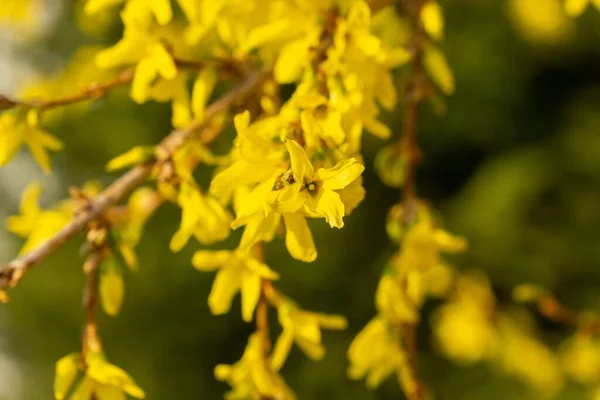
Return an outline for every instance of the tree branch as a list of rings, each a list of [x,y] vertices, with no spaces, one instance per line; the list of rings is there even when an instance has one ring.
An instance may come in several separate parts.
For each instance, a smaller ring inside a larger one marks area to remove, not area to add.
[[[416,166],[420,162],[421,156],[416,138],[417,132],[418,109],[424,97],[426,80],[422,62],[423,52],[423,40],[426,35],[420,20],[420,15],[423,4],[422,0],[415,0],[410,2],[406,2],[404,6],[413,30],[413,36],[411,46],[413,53],[411,74],[406,83],[404,93],[404,109],[403,130],[399,145],[406,162],[403,190],[403,205],[404,211],[402,221],[403,225],[410,225],[416,219],[418,208],[418,199],[416,191]],[[407,361],[408,372],[411,376],[409,380],[399,379],[408,400],[420,400],[424,398],[424,387],[419,378],[418,367],[418,358],[416,329],[419,322],[403,324],[401,332],[408,356]]]
[[[105,96],[112,90],[132,82],[136,70],[132,68],[122,72],[114,78],[105,82],[93,82],[77,94],[66,96],[62,98],[46,100],[33,100],[27,101],[16,100],[0,94],[0,111],[3,111],[18,107],[31,108],[43,111],[74,104],[89,100],[97,99]],[[248,72],[245,67],[231,60],[225,60],[218,64],[218,68],[231,74],[238,75]],[[202,69],[209,64],[199,61],[185,60],[174,58],[175,63],[178,67],[188,69]]]
[[[136,166],[120,177],[92,200],[86,210],[78,214],[52,238],[46,240],[29,252],[19,257],[0,268],[0,290],[16,286],[28,270],[51,254],[76,234],[82,231],[90,221],[96,220],[128,193],[145,182],[151,172],[155,161],[150,161],[142,165]],[[261,83],[267,72],[262,71],[252,73],[224,96],[207,107],[202,121],[195,121],[185,128],[173,131],[160,142],[158,149],[171,153],[181,147],[190,136],[204,125],[205,121],[209,120],[226,109],[238,100],[246,95]],[[199,140],[205,144],[209,143],[217,136],[208,134],[200,136]]]

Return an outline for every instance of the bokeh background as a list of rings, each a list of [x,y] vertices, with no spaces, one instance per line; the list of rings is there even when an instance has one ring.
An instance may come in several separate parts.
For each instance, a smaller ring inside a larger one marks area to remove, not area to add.
[[[479,269],[488,273],[499,300],[509,305],[511,288],[522,282],[535,282],[553,290],[564,303],[576,308],[600,309],[600,50],[600,13],[592,9],[575,22],[562,16],[555,0],[458,0],[440,2],[446,11],[446,34],[443,45],[456,76],[457,92],[446,101],[444,114],[427,104],[420,110],[418,139],[425,157],[418,171],[418,192],[438,210],[448,230],[466,236],[471,244],[467,254],[453,260],[460,270]],[[100,315],[100,330],[109,359],[129,372],[146,391],[148,399],[219,399],[228,387],[213,378],[214,365],[238,361],[253,326],[241,322],[238,299],[229,314],[217,317],[210,315],[206,300],[214,276],[193,270],[189,261],[198,244],[190,244],[179,254],[171,254],[167,245],[179,222],[179,210],[167,204],[150,220],[139,248],[140,271],[127,277],[126,301],[118,319]],[[384,186],[370,167],[365,171],[366,200],[347,221],[344,230],[331,230],[321,220],[311,221],[320,257],[312,265],[292,261],[279,239],[267,247],[267,262],[281,272],[280,288],[307,309],[341,313],[349,318],[349,330],[323,334],[328,356],[321,362],[310,361],[296,348],[282,373],[301,399],[400,399],[398,383],[392,378],[374,393],[346,378],[346,351],[353,337],[374,314],[374,293],[383,265],[395,249],[385,234],[386,211],[399,199],[398,191]],[[0,400],[34,400],[51,398],[55,360],[79,348],[83,313],[80,306],[83,281],[78,240],[74,240],[33,271],[12,294],[11,304],[0,306]],[[44,183],[44,206],[67,196],[67,188],[95,178],[107,184],[116,177],[103,171],[106,161],[137,144],[156,144],[170,129],[170,107],[158,104],[134,105],[124,89],[86,109],[72,109],[50,128],[66,144],[64,151],[53,156],[54,175],[45,177],[26,150],[0,172],[0,220],[16,212],[25,183],[36,179]],[[35,30],[0,25],[0,93],[12,94],[37,75],[58,73],[79,45],[113,43],[122,27],[107,20],[83,28],[93,35],[82,34],[80,1],[46,0],[44,11],[35,16]],[[434,350],[429,330],[429,307],[419,331],[420,368],[424,379],[441,399],[536,399],[539,395],[493,366],[483,364],[467,367],[453,365]],[[16,255],[22,242],[4,231],[0,232],[0,263]],[[365,137],[365,162],[371,167],[382,140]],[[581,388],[568,385],[557,397],[561,399],[584,399]],[[544,334],[551,338],[561,332],[561,327],[539,320]],[[398,131],[401,113],[390,113],[385,119]],[[556,4],[556,13],[542,9],[541,3]],[[223,153],[227,148],[226,137],[214,147]],[[233,247],[239,235],[235,235],[221,247]],[[205,183],[211,172],[204,169],[200,175]],[[280,332],[273,315],[273,335]]]

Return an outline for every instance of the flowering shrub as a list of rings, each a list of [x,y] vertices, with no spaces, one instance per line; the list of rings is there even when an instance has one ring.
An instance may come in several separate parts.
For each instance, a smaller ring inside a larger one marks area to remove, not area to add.
[[[374,296],[377,313],[348,346],[348,376],[374,388],[393,375],[408,399],[427,399],[434,395],[419,374],[416,334],[424,305],[431,297],[443,300],[433,315],[432,332],[437,349],[459,365],[487,361],[520,378],[545,395],[555,395],[567,378],[589,385],[599,399],[600,355],[593,338],[600,326],[596,317],[566,309],[548,292],[531,284],[515,288],[515,299],[535,304],[543,316],[576,328],[574,335],[559,346],[558,353],[539,339],[529,315],[500,309],[485,275],[460,272],[446,261],[446,254],[467,252],[467,240],[446,230],[430,205],[417,194],[415,168],[422,156],[417,144],[418,110],[427,99],[437,102],[455,91],[455,78],[440,44],[445,35],[442,6],[435,0],[368,1],[364,0],[87,0],[83,12],[90,20],[117,8],[124,27],[121,37],[109,49],[82,48],[62,74],[24,88],[19,99],[0,96],[0,165],[7,165],[25,143],[43,171],[50,174],[52,154],[67,146],[44,127],[47,119],[58,118],[65,107],[98,99],[119,86],[130,85],[129,97],[136,103],[170,102],[173,129],[157,146],[137,146],[107,162],[107,171],[129,170],[105,189],[93,181],[80,188],[72,188],[69,198],[46,210],[37,206],[42,187],[33,182],[25,191],[18,215],[8,218],[7,229],[25,239],[20,256],[0,269],[0,296],[8,301],[7,288],[16,286],[30,269],[79,232],[85,232],[83,271],[87,278],[84,302],[86,317],[81,351],[63,357],[56,363],[55,398],[72,400],[143,398],[145,393],[126,372],[109,362],[102,346],[96,316],[98,305],[110,316],[119,315],[125,291],[124,274],[139,268],[135,248],[143,238],[144,224],[166,202],[181,209],[181,221],[168,246],[175,253],[189,245],[199,247],[190,263],[200,272],[216,272],[207,303],[213,315],[228,313],[239,292],[242,319],[256,326],[239,361],[215,366],[215,378],[231,385],[227,399],[295,399],[280,373],[294,344],[313,361],[326,356],[321,337],[329,330],[346,329],[345,317],[307,310],[276,288],[282,269],[266,263],[265,255],[275,237],[283,236],[289,257],[308,263],[314,262],[323,243],[315,243],[307,218],[340,230],[361,202],[370,200],[363,187],[362,136],[373,135],[386,143],[375,160],[375,169],[385,185],[401,190],[402,200],[390,210],[385,230],[398,247],[382,274]],[[600,1],[566,0],[564,6],[557,1],[513,2],[514,16],[536,39],[553,37],[591,4],[600,9]],[[39,1],[9,0],[0,6],[0,17],[16,25],[35,14]],[[237,133],[226,154],[215,154],[210,145],[230,123]],[[403,125],[397,141],[380,113],[401,109]],[[238,246],[232,249],[207,250],[204,246],[219,244],[235,230],[243,230]],[[199,168],[214,171],[209,187],[201,187],[193,173]],[[278,338],[271,337],[268,314],[275,311],[281,329]],[[543,21],[531,20],[527,7],[539,8]]]

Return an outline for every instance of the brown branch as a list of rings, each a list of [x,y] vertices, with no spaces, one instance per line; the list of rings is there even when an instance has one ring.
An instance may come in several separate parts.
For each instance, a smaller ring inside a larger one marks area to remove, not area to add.
[[[74,104],[89,100],[97,99],[105,96],[112,90],[132,82],[135,71],[133,68],[122,72],[114,78],[105,82],[93,82],[77,94],[66,96],[62,98],[46,100],[31,100],[29,101],[12,99],[4,95],[0,95],[0,111],[21,107],[43,111]],[[245,67],[232,60],[226,60],[216,65],[220,70],[227,72],[233,75],[243,75],[248,72]],[[179,68],[194,69],[201,69],[207,66],[207,63],[199,61],[185,60],[174,58],[175,63]]]
[[[16,286],[26,272],[33,266],[43,260],[72,237],[83,230],[90,221],[96,220],[128,193],[136,187],[141,185],[150,175],[155,161],[151,161],[142,165],[136,166],[120,177],[92,200],[88,209],[74,216],[72,220],[55,235],[51,238],[44,241],[34,249],[3,266],[0,270],[0,290]],[[224,96],[207,107],[202,121],[195,121],[185,128],[173,131],[158,144],[158,149],[170,153],[180,148],[191,135],[204,125],[204,123],[225,110],[258,86],[266,75],[266,70],[249,74],[247,78],[232,89]],[[207,144],[216,137],[209,132],[207,135],[200,135],[199,140]]]
[[[551,294],[547,294],[537,299],[536,304],[538,312],[546,318],[551,321],[569,326],[589,335],[596,335],[600,334],[600,317],[596,314],[588,314],[569,309],[563,305]]]
[[[420,21],[420,14],[423,4],[422,0],[406,1],[404,7],[409,19],[413,32],[412,41],[410,45],[413,55],[411,63],[412,70],[404,88],[404,102],[402,135],[400,141],[399,146],[405,160],[405,175],[402,195],[404,212],[401,222],[405,225],[409,225],[416,219],[418,208],[418,199],[416,191],[416,168],[421,156],[416,137],[417,135],[418,109],[424,97],[426,82],[425,74],[422,62],[423,52],[423,42],[426,34]],[[418,322],[403,324],[401,329],[404,345],[408,354],[407,364],[409,379],[399,379],[408,400],[420,400],[424,398],[425,394],[424,386],[419,379],[416,329],[418,325]]]
[[[42,111],[69,105],[92,99],[96,99],[104,96],[111,90],[124,85],[132,81],[134,74],[134,69],[129,69],[124,71],[114,78],[104,83],[99,83],[95,82],[86,87],[79,93],[62,98],[50,100],[37,100],[27,101],[13,100],[7,97],[0,95],[0,110],[6,110],[18,107],[33,108]]]

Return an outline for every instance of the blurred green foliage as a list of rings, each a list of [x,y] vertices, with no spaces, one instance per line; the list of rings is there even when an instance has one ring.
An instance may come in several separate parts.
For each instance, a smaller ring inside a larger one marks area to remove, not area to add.
[[[509,291],[517,283],[534,282],[550,288],[567,304],[577,308],[600,308],[600,128],[600,13],[590,12],[578,21],[574,37],[553,46],[532,45],[518,34],[507,19],[504,1],[483,0],[449,2],[445,5],[447,33],[443,46],[457,77],[457,90],[441,116],[426,104],[419,117],[419,140],[425,158],[417,171],[419,194],[439,209],[448,229],[469,239],[471,249],[455,264],[487,271],[502,304],[510,308]],[[171,254],[167,245],[180,220],[177,208],[166,204],[150,221],[139,248],[140,271],[127,277],[126,300],[119,318],[100,317],[99,328],[109,359],[129,372],[146,391],[149,399],[219,399],[227,388],[212,377],[215,364],[237,361],[253,328],[240,320],[239,300],[228,315],[213,317],[205,304],[213,277],[190,268],[191,255],[199,246],[191,243],[179,254]],[[392,379],[374,393],[345,377],[346,351],[352,339],[374,313],[373,297],[381,270],[394,249],[384,233],[386,211],[400,198],[397,190],[386,188],[369,167],[364,174],[367,197],[341,231],[328,229],[323,223],[311,224],[320,255],[316,263],[304,264],[291,259],[278,239],[266,249],[268,264],[283,274],[278,287],[305,308],[345,314],[350,321],[347,332],[326,332],[323,339],[329,353],[322,362],[314,363],[294,349],[282,374],[301,399],[398,399],[398,383]],[[16,358],[22,373],[15,396],[5,400],[49,399],[56,359],[78,348],[84,315],[80,307],[83,275],[75,241],[33,270],[13,294],[11,303],[0,308],[0,336],[8,339],[1,349]],[[65,197],[67,185],[78,185],[91,178],[107,183],[115,178],[103,172],[106,161],[137,144],[155,144],[170,130],[169,106],[149,104],[140,107],[125,98],[125,89],[94,103],[88,113],[71,113],[51,130],[66,143],[66,150],[53,157]],[[439,399],[531,399],[537,396],[523,385],[489,366],[458,367],[437,354],[431,344],[426,312],[419,334],[420,370]],[[86,38],[78,29],[70,12],[65,9],[53,31],[35,46],[20,50],[38,65],[58,67]],[[367,136],[364,149],[367,167],[373,165],[375,153],[385,143]],[[16,211],[17,204],[2,194],[0,205],[4,215]],[[560,399],[582,399],[580,389],[571,386],[561,392]],[[551,339],[562,332],[560,327],[543,322],[544,335]],[[392,127],[400,127],[400,112],[385,116]],[[232,135],[224,135],[214,149],[224,151]],[[2,262],[12,258],[12,254],[1,254]],[[211,171],[198,172],[207,181]],[[236,234],[225,245],[234,246]],[[278,329],[273,316],[272,330]]]

